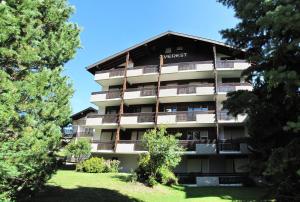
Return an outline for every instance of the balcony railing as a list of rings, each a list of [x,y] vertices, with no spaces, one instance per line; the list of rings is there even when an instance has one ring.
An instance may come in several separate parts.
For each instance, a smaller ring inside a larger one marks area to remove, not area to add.
[[[121,90],[111,90],[107,91],[102,91],[96,92],[92,92],[92,95],[103,94],[107,95],[106,96],[106,99],[110,99],[121,98]]]
[[[200,87],[212,87],[215,85],[212,83],[204,83],[202,84],[186,85],[173,85],[165,86],[161,86],[160,89],[172,89],[176,88],[177,90],[177,94],[195,94],[197,92],[197,88]]]
[[[93,137],[93,134],[95,133],[91,132],[78,132],[74,134],[77,136],[75,137]]]
[[[228,115],[228,111],[222,110],[223,111],[219,111],[218,114],[218,119],[221,120],[230,120],[235,119],[235,117],[229,114]]]
[[[201,111],[190,111],[192,112],[186,111],[169,112],[159,112],[159,115],[176,115],[176,122],[181,122],[196,121],[197,117],[197,114],[213,114],[216,112],[213,110],[205,110]]]
[[[134,144],[134,151],[146,151],[146,148],[141,140],[120,140],[119,139],[118,144]]]
[[[195,70],[196,70],[196,64],[194,63],[180,63],[178,66],[178,71]]]
[[[158,66],[156,65],[147,65],[143,66],[136,66],[132,68],[128,69],[128,71],[132,69],[142,69],[143,74],[154,73],[158,73]]]
[[[92,143],[96,143],[97,145],[97,150],[113,150],[114,148],[114,146],[115,142],[113,141],[105,141],[93,140]]]
[[[139,113],[126,113],[121,116],[128,117],[133,116],[137,116],[137,122],[139,123],[150,122],[154,122],[155,118],[155,113],[151,112],[143,112]]]
[[[203,142],[199,140],[179,140],[179,144],[185,149],[187,150],[185,151],[195,151],[196,149],[196,144],[200,144]]]
[[[140,93],[140,97],[149,96],[156,96],[157,92],[157,88],[155,87],[151,88],[132,88],[126,89],[126,93],[127,92],[139,91]]]
[[[251,87],[251,84],[249,83],[219,83],[218,86],[218,92],[230,92],[235,91],[237,90],[237,86],[247,86]]]
[[[117,123],[118,119],[118,114],[108,114],[100,115],[96,114],[98,115],[88,115],[87,118],[97,118],[102,117],[102,123]]]
[[[247,137],[243,137],[245,138],[231,139],[219,140],[219,150],[223,152],[240,152],[241,150],[241,144],[247,144],[248,140],[248,138]]]
[[[98,71],[96,71],[96,74],[100,74],[107,73],[109,74],[109,77],[111,77],[124,76],[125,70],[124,68],[119,68],[117,69],[113,69]]]
[[[247,61],[245,60],[218,60],[216,63],[216,68],[234,68],[234,64],[237,63],[247,63]]]

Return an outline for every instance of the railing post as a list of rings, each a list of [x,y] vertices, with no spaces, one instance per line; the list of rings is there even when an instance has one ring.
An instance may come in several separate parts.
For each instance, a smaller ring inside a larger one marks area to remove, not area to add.
[[[216,47],[217,46],[213,45],[213,56],[214,72],[215,88],[214,96],[215,104],[215,113],[216,129],[217,136],[216,143],[216,149],[218,154],[219,152],[219,146],[218,142],[219,138],[219,132],[218,115],[218,108],[217,99],[218,87],[218,83],[217,66],[216,51]]]
[[[161,69],[163,65],[163,57],[164,56],[160,55],[160,60],[158,72],[158,76],[157,91],[157,98],[156,103],[155,118],[155,127],[157,127],[157,122],[159,107],[159,99],[160,85]]]
[[[124,93],[126,89],[127,85],[127,71],[129,64],[129,52],[127,52],[126,57],[126,61],[124,71],[124,79],[122,88],[121,93],[121,101],[119,113],[118,119],[117,121],[118,125],[116,135],[115,143],[114,148],[115,153],[116,151],[117,144],[120,139],[120,133],[121,127],[120,123],[122,115],[124,112]]]

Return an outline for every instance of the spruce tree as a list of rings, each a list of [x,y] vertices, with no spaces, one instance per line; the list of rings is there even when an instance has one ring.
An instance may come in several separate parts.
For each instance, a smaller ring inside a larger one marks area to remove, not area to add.
[[[219,0],[223,5],[233,8],[235,12],[235,16],[239,19],[239,23],[234,28],[221,31],[228,44],[244,50],[247,58],[252,64],[250,68],[244,73],[253,84],[254,88],[253,92],[241,91],[233,92],[229,94],[229,99],[224,103],[224,107],[228,109],[230,113],[236,115],[244,112],[248,114],[249,119],[247,123],[251,139],[250,145],[256,159],[252,164],[252,175],[262,175],[273,185],[276,192],[276,196],[278,200],[294,201],[300,199],[300,137],[299,133],[300,129],[300,99],[299,95],[300,79],[300,0]]]
[[[0,0],[0,201],[10,201],[27,198],[34,191],[41,187],[50,177],[54,173],[56,160],[55,153],[60,147],[61,127],[68,121],[70,114],[70,98],[73,91],[68,78],[62,75],[63,65],[73,57],[80,44],[79,39],[79,29],[77,25],[68,21],[74,9],[64,0]]]

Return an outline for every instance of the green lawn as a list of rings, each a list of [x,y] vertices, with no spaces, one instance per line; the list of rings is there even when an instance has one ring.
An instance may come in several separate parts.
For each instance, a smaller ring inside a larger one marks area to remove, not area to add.
[[[203,188],[195,187],[188,187],[180,186],[170,187],[159,185],[153,188],[146,187],[143,184],[126,182],[126,178],[127,174],[96,174],[80,173],[73,171],[62,170],[57,172],[49,182],[45,190],[37,195],[32,201],[37,202],[98,202],[107,201],[112,202],[116,201],[127,202],[132,201],[163,202],[175,202],[184,201],[188,202],[193,201],[193,202],[236,201],[254,201],[261,200],[267,191],[260,188],[236,187],[207,187]]]

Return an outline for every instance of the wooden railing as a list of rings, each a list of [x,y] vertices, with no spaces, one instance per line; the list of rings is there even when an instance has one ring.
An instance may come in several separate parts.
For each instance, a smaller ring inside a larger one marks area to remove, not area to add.
[[[196,65],[198,64],[202,65],[200,64],[213,64],[213,61],[211,60],[207,61],[197,61],[189,62],[173,63],[168,63],[163,65],[163,67],[170,66],[178,66],[178,70],[180,71],[191,70],[196,70]]]
[[[113,150],[114,148],[114,143],[116,142],[112,141],[105,141],[93,140],[92,143],[97,143],[97,150]]]
[[[155,117],[155,113],[153,112],[143,112],[139,113],[126,113],[121,116],[126,116],[124,117],[132,116],[137,116],[137,119],[138,123],[149,122],[154,122]]]
[[[108,99],[121,98],[121,90],[110,90],[108,91],[102,91],[96,92],[92,92],[92,95],[101,94],[106,94],[106,99]]]
[[[147,88],[147,87],[145,88],[130,88],[126,89],[126,92],[140,91],[140,95],[141,97],[146,96],[156,96],[157,94],[157,89],[156,87],[150,88],[151,87]]]
[[[130,71],[132,69],[142,69],[143,73],[143,74],[154,73],[158,73],[158,65],[146,65],[144,66],[136,66],[132,68],[129,68],[128,71]]]
[[[229,92],[236,91],[236,86],[251,86],[251,84],[249,83],[219,83],[218,86],[217,91],[220,92]]]
[[[216,68],[234,68],[234,63],[241,62],[247,63],[247,61],[245,60],[217,60],[216,64]]]
[[[124,68],[116,68],[118,69],[113,69],[98,71],[96,71],[96,74],[107,73],[109,73],[109,77],[124,76],[125,70]]]
[[[220,110],[222,111],[218,111],[217,114],[219,120],[228,120],[235,119],[235,117],[227,113],[229,112],[226,110]]]
[[[195,94],[196,92],[196,88],[199,87],[212,87],[215,85],[212,83],[203,83],[201,84],[185,85],[177,85],[161,86],[160,90],[161,89],[172,89],[176,88],[177,90],[177,94]]]
[[[222,151],[240,151],[240,144],[243,143],[247,143],[248,141],[248,139],[246,138],[238,138],[240,139],[219,140],[218,144],[219,146],[219,150]]]
[[[140,140],[120,140],[119,139],[118,144],[134,144],[134,151],[146,151],[146,149],[142,141]]]
[[[102,123],[117,123],[118,118],[118,114],[107,114],[101,115],[95,114],[97,115],[88,115],[87,118],[95,118],[102,117]]]
[[[169,112],[159,112],[159,115],[176,115],[176,122],[194,121],[196,121],[196,118],[197,114],[213,114],[216,112],[213,110],[209,110],[205,111],[185,111]]]

